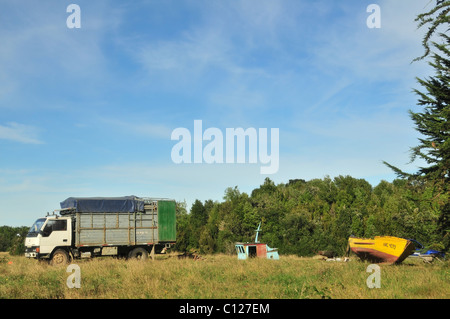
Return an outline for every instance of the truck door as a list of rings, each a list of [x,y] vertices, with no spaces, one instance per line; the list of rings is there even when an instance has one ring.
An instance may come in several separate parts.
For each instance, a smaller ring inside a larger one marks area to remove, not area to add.
[[[40,248],[40,254],[46,254],[51,253],[54,248],[58,246],[71,246],[71,220],[58,218],[52,219],[49,218],[46,223],[41,233]]]

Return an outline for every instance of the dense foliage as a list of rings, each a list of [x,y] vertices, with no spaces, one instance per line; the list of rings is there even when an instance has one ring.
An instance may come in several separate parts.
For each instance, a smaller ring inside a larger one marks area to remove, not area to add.
[[[8,251],[14,255],[19,255],[24,253],[24,241],[29,228],[30,227],[20,227],[0,226],[0,252],[4,252]]]
[[[177,215],[177,249],[181,251],[198,251],[202,253],[222,252],[227,253],[234,252],[234,242],[253,240],[258,223],[262,222],[262,232],[259,238],[271,247],[279,248],[280,254],[293,254],[303,256],[310,256],[321,250],[331,250],[344,255],[349,235],[369,237],[379,235],[388,235],[406,238],[413,238],[428,247],[444,250],[443,240],[438,231],[439,203],[433,195],[433,187],[423,183],[417,183],[399,179],[392,182],[383,181],[373,188],[367,181],[347,176],[340,176],[333,179],[329,178],[309,180],[291,180],[286,184],[282,183],[277,185],[268,178],[259,188],[253,190],[250,195],[240,191],[237,187],[227,189],[222,202],[202,201],[196,200],[188,214],[184,203],[178,203]]]

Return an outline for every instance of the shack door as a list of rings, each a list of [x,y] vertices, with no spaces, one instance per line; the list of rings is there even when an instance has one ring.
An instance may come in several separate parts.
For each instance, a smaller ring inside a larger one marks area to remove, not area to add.
[[[252,258],[257,257],[257,247],[254,245],[248,245],[247,247],[248,253],[248,257]]]
[[[257,256],[259,257],[266,258],[267,256],[267,252],[266,245],[264,244],[260,244],[258,245],[257,246]]]

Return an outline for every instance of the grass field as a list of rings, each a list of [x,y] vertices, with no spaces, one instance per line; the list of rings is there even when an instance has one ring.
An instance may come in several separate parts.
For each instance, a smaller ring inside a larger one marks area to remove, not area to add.
[[[25,298],[70,299],[86,298],[91,299],[129,298],[174,299],[322,299],[448,299],[450,295],[450,263],[437,261],[428,265],[419,260],[406,260],[400,265],[381,265],[380,279],[381,287],[369,289],[365,281],[372,274],[366,271],[369,264],[359,261],[355,256],[348,262],[327,261],[291,256],[281,256],[279,261],[261,259],[237,260],[236,256],[220,255],[205,256],[200,260],[169,258],[168,257],[145,261],[125,260],[108,257],[74,261],[81,269],[81,288],[68,288],[67,280],[71,273],[66,272],[66,267],[56,267],[20,256],[11,256],[7,253],[0,253],[0,298],[21,299]]]

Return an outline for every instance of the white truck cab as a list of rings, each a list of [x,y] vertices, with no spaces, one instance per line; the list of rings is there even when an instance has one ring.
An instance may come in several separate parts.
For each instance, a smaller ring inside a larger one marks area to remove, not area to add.
[[[25,256],[29,258],[50,258],[57,248],[70,246],[72,242],[72,222],[71,217],[61,217],[56,215],[52,215],[44,218],[39,218],[30,228],[25,240]]]

